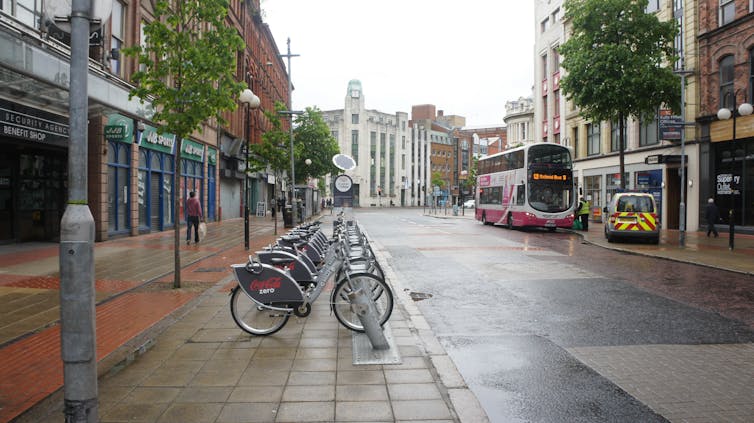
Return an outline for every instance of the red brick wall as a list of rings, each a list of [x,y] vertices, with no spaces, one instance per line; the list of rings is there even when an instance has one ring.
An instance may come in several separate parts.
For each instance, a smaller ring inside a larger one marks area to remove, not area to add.
[[[735,72],[735,89],[740,91],[737,97],[737,103],[753,100],[746,98],[749,90],[750,60],[750,50],[754,48],[754,14],[749,13],[748,6],[748,0],[736,0],[736,20],[723,27],[718,27],[719,0],[702,0],[699,4],[699,42],[700,116],[714,115],[720,107],[719,82],[719,63],[722,58],[734,54]]]

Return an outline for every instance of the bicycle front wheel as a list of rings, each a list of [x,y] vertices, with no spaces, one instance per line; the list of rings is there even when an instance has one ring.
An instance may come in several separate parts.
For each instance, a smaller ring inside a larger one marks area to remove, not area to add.
[[[236,324],[243,330],[248,333],[261,336],[273,334],[281,329],[287,322],[290,316],[288,312],[266,308],[253,301],[240,287],[235,287],[231,294],[230,307],[231,314]]]
[[[381,326],[385,324],[392,313],[394,300],[392,292],[386,282],[380,278],[368,273],[356,273],[342,280],[338,283],[333,291],[331,299],[333,311],[337,319],[342,325],[351,330],[358,332],[364,332],[364,328],[357,314],[352,311],[348,294],[360,288],[367,290],[375,304],[378,314],[378,321]]]

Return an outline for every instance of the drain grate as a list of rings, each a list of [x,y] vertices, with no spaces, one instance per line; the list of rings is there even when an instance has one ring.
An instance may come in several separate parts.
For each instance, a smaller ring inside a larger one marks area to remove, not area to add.
[[[415,301],[415,302],[427,299],[432,298],[432,294],[417,292],[412,292],[409,294],[413,301]]]

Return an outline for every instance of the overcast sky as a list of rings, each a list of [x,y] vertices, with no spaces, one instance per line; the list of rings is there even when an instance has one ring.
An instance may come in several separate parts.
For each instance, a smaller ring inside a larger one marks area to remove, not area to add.
[[[503,123],[505,102],[533,95],[534,4],[528,0],[261,0],[261,7],[282,55],[287,51],[286,39],[291,38],[291,53],[301,55],[291,59],[291,76],[295,89],[293,93],[293,109],[298,110],[315,105],[322,110],[343,109],[349,80],[361,80],[366,108],[393,114],[399,111],[410,113],[412,105],[433,104],[447,115],[465,115],[467,125],[476,126]]]

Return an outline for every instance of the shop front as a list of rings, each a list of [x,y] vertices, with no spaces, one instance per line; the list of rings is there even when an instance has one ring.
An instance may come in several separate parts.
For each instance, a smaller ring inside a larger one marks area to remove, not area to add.
[[[718,206],[723,223],[727,225],[731,224],[731,217],[734,225],[739,226],[754,227],[754,141],[748,139],[737,143],[727,142],[714,144],[712,150],[712,185],[714,189],[712,196]]]
[[[174,173],[175,135],[167,133],[159,134],[156,128],[146,125],[140,138],[139,149],[139,158],[137,179],[138,223],[140,232],[161,231],[174,226],[174,206],[173,197]]]
[[[702,164],[702,168],[707,171],[706,179],[702,181],[706,196],[714,199],[720,211],[721,223],[725,225],[734,224],[736,232],[754,233],[754,116],[738,116],[736,127],[731,120],[703,122],[702,133],[709,132],[709,142],[703,145],[706,160]]]
[[[182,195],[180,200],[182,221],[184,223],[186,219],[184,207],[190,192],[195,192],[203,210],[206,210],[204,183],[204,145],[184,138],[181,144],[181,157]]]
[[[132,226],[131,217],[131,162],[134,133],[133,119],[117,114],[108,115],[108,121],[104,128],[104,136],[107,143],[107,154],[108,184],[107,188],[108,208],[108,237],[120,235],[129,235]]]
[[[67,147],[69,140],[67,117],[6,100],[0,98],[0,143],[3,153],[0,157],[0,243],[36,241],[58,241],[60,234],[60,223],[65,207],[67,195]]]

